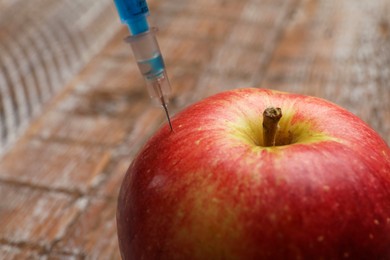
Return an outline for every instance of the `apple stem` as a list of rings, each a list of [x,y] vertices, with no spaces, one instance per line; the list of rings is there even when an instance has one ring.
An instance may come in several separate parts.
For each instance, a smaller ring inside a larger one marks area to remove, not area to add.
[[[280,108],[269,107],[264,110],[263,115],[263,138],[264,146],[266,147],[275,146],[276,140],[276,133],[279,127],[278,123],[280,119],[282,116],[282,112],[281,108]]]

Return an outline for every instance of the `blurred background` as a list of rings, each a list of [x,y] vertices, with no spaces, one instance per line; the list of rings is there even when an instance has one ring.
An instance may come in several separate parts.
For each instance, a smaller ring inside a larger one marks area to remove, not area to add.
[[[122,41],[128,34],[127,29],[121,25],[112,0],[0,0],[0,259],[120,259],[116,238],[115,210],[117,194],[125,171],[142,145],[166,120],[162,110],[151,105],[142,79],[128,46]],[[150,23],[159,27],[158,39],[173,89],[173,95],[169,108],[172,115],[200,99],[225,90],[244,87],[261,87],[322,97],[340,105],[359,116],[378,132],[389,145],[390,137],[390,1],[385,0],[161,0],[149,0]]]

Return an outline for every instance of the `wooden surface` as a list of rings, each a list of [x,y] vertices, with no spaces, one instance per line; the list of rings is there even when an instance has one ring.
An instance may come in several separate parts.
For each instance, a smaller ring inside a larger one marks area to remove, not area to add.
[[[151,20],[160,27],[158,38],[165,58],[174,93],[170,108],[172,114],[205,97],[224,90],[242,87],[264,87],[322,97],[334,102],[353,112],[373,127],[389,144],[390,133],[390,2],[385,0],[217,0],[180,0],[158,1],[149,1],[152,13]],[[123,29],[50,103],[24,134],[0,160],[0,259],[37,259],[45,257],[52,259],[119,259],[116,237],[115,216],[116,198],[124,172],[139,149],[165,120],[163,111],[151,106],[142,81],[129,49],[121,40],[128,34]]]
[[[70,80],[94,57],[121,28],[111,0],[71,0],[36,0],[32,1],[16,0],[0,0],[0,155],[5,152],[29,125],[30,120],[40,114],[44,105],[60,92],[66,84]]]

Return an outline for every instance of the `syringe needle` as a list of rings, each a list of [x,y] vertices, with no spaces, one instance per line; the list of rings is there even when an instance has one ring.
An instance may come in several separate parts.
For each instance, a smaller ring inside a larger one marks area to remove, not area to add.
[[[168,110],[167,105],[164,99],[164,97],[161,97],[161,101],[166,114],[167,119],[171,130],[171,132],[173,132],[173,128],[171,122]]]

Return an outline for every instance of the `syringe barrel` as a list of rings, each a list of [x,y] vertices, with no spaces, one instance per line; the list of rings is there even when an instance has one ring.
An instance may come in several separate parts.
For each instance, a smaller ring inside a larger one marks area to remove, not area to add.
[[[167,103],[171,92],[171,88],[168,79],[165,68],[165,66],[155,34],[157,30],[156,28],[152,28],[152,29],[146,32],[128,37],[124,40],[129,43],[131,47],[139,69],[145,80],[146,84],[149,94],[153,100],[157,101],[158,104],[161,104],[163,98]]]
[[[149,79],[145,78],[147,90],[152,100],[154,105],[161,106],[165,106],[169,103],[169,99],[171,92],[171,87],[165,70],[163,73],[156,77],[152,79]]]

